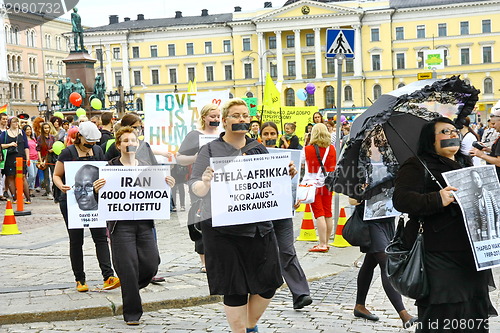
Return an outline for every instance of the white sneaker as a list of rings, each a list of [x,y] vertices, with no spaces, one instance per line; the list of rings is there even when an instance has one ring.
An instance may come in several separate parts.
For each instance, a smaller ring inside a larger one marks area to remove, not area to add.
[[[49,200],[53,200],[54,199],[53,195],[49,193],[47,196],[48,201]]]

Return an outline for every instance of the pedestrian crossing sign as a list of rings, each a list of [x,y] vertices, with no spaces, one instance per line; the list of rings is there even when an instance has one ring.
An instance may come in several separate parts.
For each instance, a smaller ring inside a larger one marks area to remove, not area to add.
[[[338,55],[343,55],[347,58],[354,58],[354,29],[327,29],[327,38],[326,57],[335,57]]]

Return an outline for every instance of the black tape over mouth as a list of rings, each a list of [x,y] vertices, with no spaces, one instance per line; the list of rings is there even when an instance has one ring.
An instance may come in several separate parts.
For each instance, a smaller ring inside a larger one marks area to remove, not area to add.
[[[276,144],[277,140],[275,139],[268,139],[270,140],[265,140],[265,145],[268,146],[276,146]]]
[[[459,138],[452,138],[448,139],[444,139],[440,141],[441,148],[454,147],[458,146],[459,148],[461,143],[461,142]]]
[[[126,148],[126,152],[136,152],[137,150],[137,146],[127,146]]]
[[[210,121],[209,123],[209,127],[210,126],[218,127],[220,125],[220,121]]]
[[[235,123],[237,124],[232,124],[232,131],[239,131],[243,130],[248,131],[250,127],[250,124],[248,123]]]

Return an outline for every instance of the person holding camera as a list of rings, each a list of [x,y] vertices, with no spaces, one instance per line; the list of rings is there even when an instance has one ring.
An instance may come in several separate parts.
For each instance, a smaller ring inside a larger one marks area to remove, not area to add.
[[[463,126],[460,130],[462,138],[461,143],[460,152],[465,155],[468,155],[474,144],[478,145],[482,148],[483,146],[477,142],[480,141],[480,137],[470,126],[470,117],[465,117]],[[472,160],[474,166],[479,166],[483,164],[481,159],[477,157],[473,157]]]
[[[481,147],[479,143],[475,143],[470,151],[470,156],[477,157],[483,160],[488,164],[495,165],[497,174],[500,178],[500,149],[499,140],[498,137],[490,148],[485,146]],[[490,122],[494,129],[498,132],[500,132],[500,101],[491,109]]]

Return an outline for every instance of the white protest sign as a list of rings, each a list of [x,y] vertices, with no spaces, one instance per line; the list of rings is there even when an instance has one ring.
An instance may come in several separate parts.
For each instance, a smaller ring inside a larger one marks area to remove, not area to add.
[[[206,144],[218,138],[220,136],[218,135],[207,135],[201,134],[199,137],[199,146],[200,148]]]
[[[80,229],[86,227],[93,228],[106,227],[106,223],[98,218],[98,211],[97,202],[93,188],[93,182],[100,178],[99,169],[100,166],[104,166],[108,163],[104,161],[68,161],[64,163],[65,175],[65,184],[72,187],[67,192],[68,229]]]
[[[106,183],[103,188],[99,190],[99,219],[105,220],[134,220],[157,219],[170,219],[170,194],[171,190],[165,181],[165,177],[168,172],[169,166],[158,166],[106,166],[100,168],[100,177],[106,179]]]
[[[294,204],[296,201],[296,196],[299,183],[300,174],[301,156],[302,150],[293,149],[271,148],[266,148],[270,154],[282,154],[289,151],[291,159],[294,163],[297,170],[297,175],[294,176],[291,181],[292,201]],[[295,210],[292,205],[292,213],[295,214]]]
[[[289,174],[290,153],[268,154],[228,157],[210,158],[210,165],[214,170],[214,176],[211,183],[211,199],[212,223],[213,227],[220,226],[236,225],[287,218],[292,217],[292,195],[290,190],[291,186],[291,178]]]
[[[500,195],[500,186],[494,165],[487,165],[460,169],[443,173],[443,177],[448,185],[458,188],[454,195],[456,200],[460,206],[464,219],[465,225],[471,245],[476,263],[477,270],[482,270],[498,266],[500,266],[500,206],[498,202]]]

